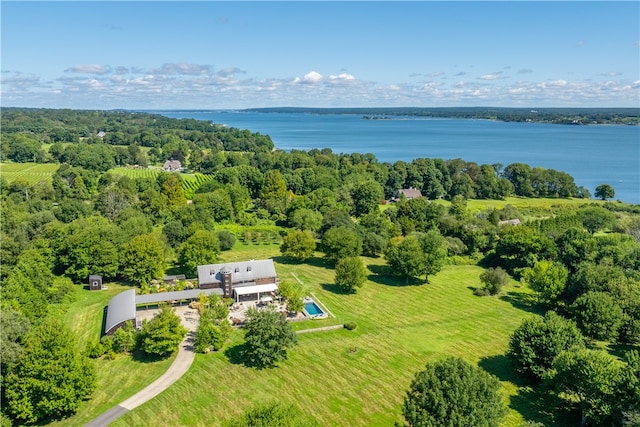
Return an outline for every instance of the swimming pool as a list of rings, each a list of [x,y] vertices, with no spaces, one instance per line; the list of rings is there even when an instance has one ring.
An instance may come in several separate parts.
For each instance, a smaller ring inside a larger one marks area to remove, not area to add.
[[[306,300],[304,306],[304,313],[311,318],[322,317],[326,316],[326,315],[322,309],[312,300]]]

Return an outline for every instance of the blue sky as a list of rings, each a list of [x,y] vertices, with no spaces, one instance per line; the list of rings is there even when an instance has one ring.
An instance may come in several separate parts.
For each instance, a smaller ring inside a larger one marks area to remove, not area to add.
[[[554,1],[450,2],[162,2],[38,2],[1,1],[1,105],[50,108],[129,109],[222,109],[275,106],[347,107],[412,106],[638,107],[640,103],[640,2],[558,2]]]

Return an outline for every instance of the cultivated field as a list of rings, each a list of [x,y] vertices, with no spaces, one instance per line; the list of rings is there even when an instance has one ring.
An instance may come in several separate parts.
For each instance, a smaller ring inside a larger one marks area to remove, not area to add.
[[[60,164],[46,163],[48,164],[28,163],[0,163],[0,175],[7,179],[9,183],[17,179],[21,179],[33,184],[34,184],[40,181],[46,181],[51,182],[53,175],[58,168]]]
[[[359,325],[355,331],[340,330],[299,335],[299,344],[290,353],[290,358],[275,369],[258,370],[244,367],[237,359],[237,347],[242,341],[242,331],[235,332],[231,341],[221,353],[198,356],[188,373],[169,389],[151,401],[118,419],[111,426],[220,425],[258,403],[274,401],[295,405],[304,413],[326,426],[389,426],[401,419],[401,406],[404,394],[414,375],[427,362],[449,355],[459,356],[495,374],[503,381],[505,399],[511,399],[511,407],[504,426],[515,426],[532,414],[533,408],[520,396],[504,354],[510,333],[527,317],[534,315],[528,291],[513,281],[501,297],[478,297],[473,295],[473,288],[479,285],[480,268],[475,266],[447,266],[427,284],[414,283],[406,286],[404,280],[386,276],[383,259],[363,258],[372,273],[364,287],[355,294],[343,295],[332,285],[334,272],[317,257],[304,264],[291,264],[280,258],[277,245],[246,246],[238,243],[237,249],[223,254],[225,260],[274,257],[280,279],[292,281],[298,279],[338,318],[324,321],[310,321],[295,325],[296,329],[354,321]],[[95,399],[87,403],[77,415],[55,425],[77,425],[98,415],[103,410],[124,400],[120,382],[127,384],[131,391],[144,386],[160,371],[159,365],[136,362],[121,357],[114,361],[99,360],[100,384]],[[96,328],[96,321],[86,320],[86,304],[67,320],[78,329],[80,319],[89,328]],[[90,310],[102,313],[97,301]]]
[[[0,175],[5,177],[9,183],[19,178],[25,180],[31,184],[34,184],[40,181],[46,181],[51,182],[54,174],[60,165],[56,163],[39,164],[37,163],[0,163]],[[214,176],[197,173],[193,174],[181,173],[179,175],[185,196],[190,199],[202,183],[212,180]],[[155,179],[162,170],[145,168],[138,169],[134,168],[119,167],[110,170],[111,173],[126,176],[134,179],[139,178],[146,178]]]

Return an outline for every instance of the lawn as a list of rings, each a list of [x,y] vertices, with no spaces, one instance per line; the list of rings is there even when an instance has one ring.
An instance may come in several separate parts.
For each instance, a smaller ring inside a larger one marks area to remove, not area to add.
[[[242,332],[237,330],[223,352],[197,356],[191,369],[177,383],[154,399],[115,421],[111,426],[178,425],[220,425],[258,403],[275,400],[294,405],[307,415],[328,426],[388,426],[401,419],[401,406],[404,395],[415,373],[423,368],[425,363],[450,355],[459,356],[488,370],[503,380],[505,399],[514,397],[504,426],[516,426],[532,410],[518,392],[504,354],[510,333],[528,316],[534,315],[527,304],[529,293],[513,281],[502,297],[476,297],[472,289],[479,284],[480,268],[475,266],[447,266],[427,284],[416,283],[405,285],[404,280],[386,277],[383,259],[364,258],[372,272],[366,285],[355,294],[343,295],[332,285],[334,272],[317,257],[304,264],[291,264],[280,258],[277,245],[239,245],[236,250],[222,254],[225,260],[274,257],[280,278],[286,280],[300,280],[337,318],[324,321],[309,321],[295,327],[302,328],[353,321],[358,325],[355,331],[339,330],[299,335],[299,345],[290,352],[290,358],[275,369],[258,370],[245,367],[237,361],[237,347],[242,341]],[[100,378],[99,404],[92,401],[65,425],[77,424],[96,415],[98,406],[105,409],[128,397],[119,389],[112,388],[118,383],[112,376],[128,380],[143,375],[148,377],[147,366],[119,359],[115,362],[99,361],[100,369],[111,373]]]
[[[76,426],[83,425],[107,410],[128,398],[148,385],[165,372],[173,360],[173,358],[158,361],[136,360],[128,356],[120,355],[114,360],[101,359],[94,361],[97,373],[98,386],[91,400],[83,402],[77,414],[73,417],[49,424],[53,426]],[[78,336],[80,350],[84,349],[88,342],[99,339],[101,335],[104,308],[107,306],[109,299],[118,293],[131,288],[113,283],[107,283],[108,289],[101,291],[90,291],[79,286],[74,290],[75,300],[65,311],[62,318],[65,322]]]

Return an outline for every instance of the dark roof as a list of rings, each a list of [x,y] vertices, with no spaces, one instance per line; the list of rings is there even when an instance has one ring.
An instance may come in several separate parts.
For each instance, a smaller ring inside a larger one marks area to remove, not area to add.
[[[277,276],[274,264],[272,259],[267,259],[263,260],[256,260],[218,264],[203,265],[197,267],[199,285],[217,283],[221,283],[221,271],[225,269],[232,273],[232,283],[241,282],[251,282],[257,279],[262,278],[276,277]]]
[[[422,196],[421,191],[418,189],[411,187],[412,188],[398,190],[399,195],[403,195],[408,199],[412,199],[417,198]]]
[[[135,305],[155,303],[167,301],[191,299],[197,299],[200,294],[210,295],[213,294],[223,295],[223,289],[219,288],[214,288],[210,289],[190,289],[181,291],[165,292],[151,294],[137,295],[135,298]]]
[[[101,280],[102,278],[102,276],[100,275],[90,275],[89,278],[89,280]]]

